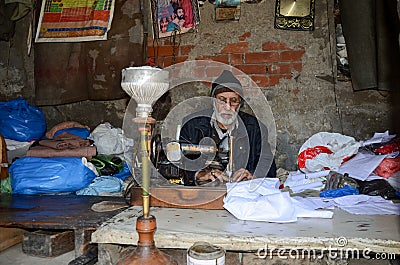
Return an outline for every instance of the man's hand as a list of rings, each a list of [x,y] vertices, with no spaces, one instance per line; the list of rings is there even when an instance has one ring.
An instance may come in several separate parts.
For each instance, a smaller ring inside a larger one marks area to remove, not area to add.
[[[229,178],[227,174],[217,169],[212,169],[214,170],[201,171],[196,174],[196,181],[199,182],[204,182],[206,183],[210,181],[214,181],[218,179],[220,182],[229,181]]]
[[[254,177],[247,169],[241,168],[240,169],[233,173],[232,178],[232,182],[237,182],[246,180],[250,180],[254,178]]]

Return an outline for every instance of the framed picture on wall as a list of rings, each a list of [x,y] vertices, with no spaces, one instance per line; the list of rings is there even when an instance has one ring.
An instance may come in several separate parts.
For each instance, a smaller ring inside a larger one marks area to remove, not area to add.
[[[192,31],[196,25],[199,24],[200,20],[198,4],[198,0],[151,0],[152,15],[153,23],[153,29],[155,38],[162,38],[171,36],[177,34],[181,34]]]

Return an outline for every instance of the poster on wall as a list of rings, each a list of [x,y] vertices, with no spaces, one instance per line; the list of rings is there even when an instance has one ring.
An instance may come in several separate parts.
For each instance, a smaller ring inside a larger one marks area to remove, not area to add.
[[[215,3],[215,17],[216,21],[231,20],[239,20],[240,16],[240,0],[216,0]]]
[[[111,27],[111,23],[113,19],[115,0],[96,1],[94,0],[81,1],[71,0],[43,0],[42,3],[35,42],[73,42],[88,41],[107,40],[107,34]]]
[[[182,34],[193,30],[195,26],[199,24],[200,20],[198,5],[198,0],[152,0],[151,5],[152,3],[153,26],[154,34],[156,38],[162,38],[167,37],[178,34]]]

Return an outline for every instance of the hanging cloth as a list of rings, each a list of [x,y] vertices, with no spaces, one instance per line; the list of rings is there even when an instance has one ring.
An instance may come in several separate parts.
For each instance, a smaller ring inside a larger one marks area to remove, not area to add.
[[[348,53],[350,71],[354,90],[365,90],[369,89],[384,90],[391,90],[398,89],[400,84],[400,56],[399,39],[400,25],[399,16],[397,12],[397,0],[353,0],[349,1],[341,0],[340,4],[341,20]]]

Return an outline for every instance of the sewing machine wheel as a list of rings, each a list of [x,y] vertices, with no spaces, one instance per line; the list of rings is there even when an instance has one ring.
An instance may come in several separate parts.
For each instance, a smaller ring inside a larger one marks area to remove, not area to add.
[[[151,161],[156,168],[158,169],[158,164],[160,160],[160,156],[162,151],[163,153],[162,147],[161,136],[160,134],[156,134],[151,140],[151,144],[150,157]]]

